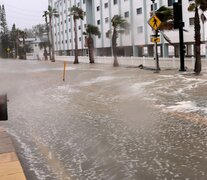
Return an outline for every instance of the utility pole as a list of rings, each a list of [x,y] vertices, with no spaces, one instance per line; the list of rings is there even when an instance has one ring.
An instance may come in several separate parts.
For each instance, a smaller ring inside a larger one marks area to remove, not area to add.
[[[173,4],[174,16],[174,29],[179,29],[179,33],[180,47],[180,71],[186,71],[185,66],[185,52],[184,39],[183,30],[184,24],[183,20],[182,5],[182,0],[178,0],[178,2]]]

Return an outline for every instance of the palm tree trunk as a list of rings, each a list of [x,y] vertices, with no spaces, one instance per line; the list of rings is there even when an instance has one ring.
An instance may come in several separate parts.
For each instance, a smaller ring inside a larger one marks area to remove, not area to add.
[[[88,42],[89,56],[89,62],[91,63],[95,63],[94,58],[94,50],[93,43],[93,39],[90,34],[88,38]]]
[[[48,60],[47,51],[46,45],[44,48],[44,54],[45,60]]]
[[[53,62],[55,62],[55,58],[54,45],[53,31],[52,26],[52,17],[49,17],[50,28],[51,38],[51,49],[52,53],[51,60]]]
[[[114,67],[118,67],[119,65],[117,57],[117,33],[116,29],[114,29],[112,37],[112,47],[113,51],[114,61],[113,65]]]
[[[48,22],[46,20],[46,24],[47,28],[46,26],[47,30],[48,43],[49,47],[49,56],[50,60],[52,60],[51,53],[51,48],[50,35],[50,31],[49,33],[50,29],[48,26]]]
[[[23,34],[23,54],[25,61],[27,59],[26,56],[25,41],[25,36]]]
[[[75,38],[74,36],[75,48],[75,55],[74,64],[79,64],[78,57],[78,45],[77,32],[77,23],[75,18],[73,18],[74,20],[74,30]]]
[[[196,5],[195,12],[195,64],[194,71],[196,74],[200,74],[201,70],[201,53],[200,55],[201,51],[200,47],[201,43],[201,36],[200,29],[201,31],[200,21],[198,9],[198,8]]]

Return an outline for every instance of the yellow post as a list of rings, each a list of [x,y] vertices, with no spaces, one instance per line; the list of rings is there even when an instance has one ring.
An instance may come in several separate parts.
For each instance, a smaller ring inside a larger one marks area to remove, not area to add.
[[[63,77],[63,81],[65,81],[66,71],[67,64],[64,60],[64,66]]]

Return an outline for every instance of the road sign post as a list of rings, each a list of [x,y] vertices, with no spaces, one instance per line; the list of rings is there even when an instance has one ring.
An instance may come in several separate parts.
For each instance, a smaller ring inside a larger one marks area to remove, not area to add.
[[[154,34],[155,38],[158,37],[158,31],[159,33],[158,29],[162,22],[160,20],[156,15],[155,12],[155,0],[151,0],[153,4],[153,16],[149,19],[148,23],[152,28],[154,30]],[[159,72],[160,71],[159,62],[158,50],[157,43],[158,42],[154,41],[154,58],[156,65],[156,72]],[[156,40],[158,40],[157,38]]]

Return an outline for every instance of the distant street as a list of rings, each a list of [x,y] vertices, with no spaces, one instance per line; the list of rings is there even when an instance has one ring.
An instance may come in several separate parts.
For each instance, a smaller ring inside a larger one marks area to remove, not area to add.
[[[7,92],[9,100],[9,121],[5,123],[0,123],[12,136],[28,180],[152,180],[207,180],[207,174],[207,71],[200,76],[195,76],[187,72],[182,74],[177,70],[163,70],[158,74],[152,71],[125,67],[113,68],[112,65],[91,64],[68,65],[65,82],[62,81],[63,62],[24,61],[12,60],[0,60],[0,93]]]

